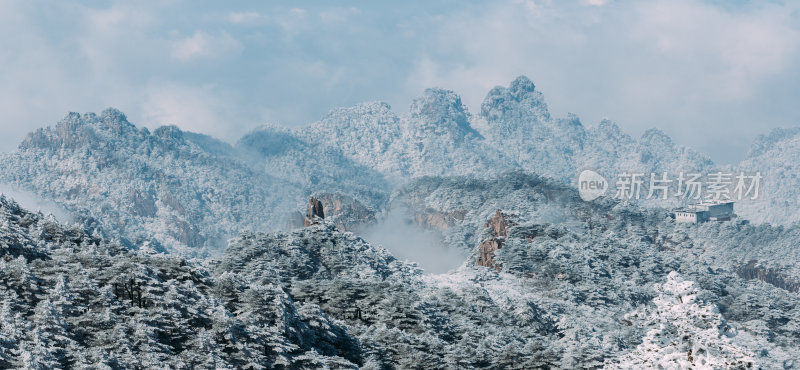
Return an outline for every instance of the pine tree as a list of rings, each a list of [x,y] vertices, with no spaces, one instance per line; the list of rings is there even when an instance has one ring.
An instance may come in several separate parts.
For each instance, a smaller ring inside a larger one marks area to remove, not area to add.
[[[633,351],[606,365],[613,368],[631,368],[648,367],[683,368],[696,367],[722,369],[730,369],[735,368],[744,369],[753,367],[755,361],[752,353],[732,343],[731,338],[736,335],[735,331],[722,317],[715,305],[704,302],[698,298],[698,290],[692,281],[683,280],[677,272],[671,272],[665,283],[655,287],[660,296],[654,299],[655,310],[644,314],[644,325],[650,328],[640,345]]]
[[[20,353],[20,343],[25,340],[26,333],[29,329],[19,313],[15,312],[13,308],[14,295],[13,291],[0,302],[0,368],[11,368],[16,361]]]
[[[36,307],[32,319],[34,330],[31,334],[33,342],[36,343],[34,357],[43,364],[48,367],[54,361],[64,367],[71,365],[76,360],[72,356],[78,345],[72,337],[72,333],[64,315],[60,312],[71,309],[68,304],[61,304],[57,305],[46,299],[39,302]]]

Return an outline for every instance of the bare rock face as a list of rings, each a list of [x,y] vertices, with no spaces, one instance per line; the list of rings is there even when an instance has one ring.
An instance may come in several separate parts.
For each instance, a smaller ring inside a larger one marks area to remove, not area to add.
[[[746,264],[734,268],[734,272],[741,277],[745,279],[754,279],[762,281],[782,289],[795,293],[800,292],[800,282],[795,281],[782,273],[779,268],[775,268],[763,266],[756,260],[751,260]]]
[[[485,225],[489,232],[490,236],[481,243],[479,247],[476,265],[493,268],[499,272],[501,270],[501,266],[495,262],[494,258],[495,252],[501,248],[508,234],[509,229],[515,225],[510,216],[501,212],[501,210],[497,210],[495,214]]]
[[[139,216],[146,217],[155,217],[157,213],[156,201],[152,195],[148,192],[139,191],[133,188],[130,188],[128,198],[131,203],[132,213]]]
[[[509,222],[504,214],[499,210],[497,210],[494,217],[487,222],[486,227],[490,229],[493,236],[498,237],[508,237],[508,228],[514,225],[509,225]]]
[[[415,222],[420,226],[426,229],[433,230],[444,231],[453,226],[463,221],[467,213],[466,210],[457,209],[445,212],[432,209],[429,208],[416,213],[414,217]]]
[[[326,223],[330,223],[340,230],[347,231],[356,232],[364,228],[377,222],[377,216],[375,211],[356,199],[350,196],[337,193],[319,193],[310,197],[307,211],[305,215],[297,211],[292,212],[286,216],[284,224],[287,230],[293,230],[319,223],[319,219],[325,219]]]
[[[321,220],[325,218],[322,202],[318,199],[312,196],[309,200],[308,211],[305,218],[304,222],[304,226],[308,227],[309,226],[320,223]]]
[[[480,246],[476,263],[476,265],[481,266],[493,268],[499,272],[501,268],[494,260],[494,253],[501,248],[504,240],[502,239],[492,237],[483,241]]]
[[[365,205],[356,199],[352,197],[338,193],[323,193],[316,196],[319,200],[326,211],[326,219],[333,223],[339,230],[350,231],[355,231],[360,227],[374,224],[377,220],[375,211]]]
[[[162,202],[174,210],[180,215],[185,216],[187,213],[185,208],[174,194],[168,190],[166,190],[161,194],[160,198],[161,202]]]
[[[168,233],[184,244],[191,247],[204,245],[206,239],[195,226],[193,226],[185,221],[176,219],[172,221],[176,228],[177,229]]]

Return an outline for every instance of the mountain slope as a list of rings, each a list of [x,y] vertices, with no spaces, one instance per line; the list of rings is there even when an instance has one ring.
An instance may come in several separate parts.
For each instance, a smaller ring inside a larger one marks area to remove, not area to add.
[[[223,257],[200,264],[171,257],[131,251],[85,233],[79,228],[67,229],[2,199],[2,260],[4,316],[0,360],[11,366],[29,360],[43,365],[105,364],[168,363],[175,367],[240,367],[250,363],[272,366],[476,368],[495,367],[599,367],[629,353],[647,341],[651,323],[634,321],[633,315],[658,307],[656,288],[675,270],[698,286],[697,299],[716,305],[727,323],[740,333],[730,339],[731,345],[753,354],[756,366],[777,367],[798,356],[800,297],[783,287],[735,271],[736,261],[748,255],[746,234],[765,242],[763,251],[777,256],[761,262],[773,264],[782,257],[774,253],[792,246],[768,241],[767,235],[788,235],[781,229],[732,223],[691,226],[674,224],[662,211],[643,211],[610,201],[591,203],[568,214],[557,224],[547,224],[547,209],[570,209],[579,198],[575,190],[554,181],[514,172],[495,179],[474,180],[472,186],[456,180],[420,180],[419,188],[407,190],[421,204],[435,207],[448,192],[472,210],[447,228],[473,229],[472,255],[458,271],[439,275],[423,275],[419,269],[323,220],[309,227],[284,233],[245,233],[232,240]],[[519,206],[512,211],[495,212],[506,226],[486,228],[480,215],[486,210],[507,204]],[[490,254],[495,267],[479,266],[477,256],[487,237],[502,241]],[[783,270],[788,280],[798,277],[790,270]]]
[[[203,267],[178,258],[137,252],[89,235],[78,228],[66,228],[40,215],[29,213],[4,198],[0,198],[0,305],[0,368],[206,368],[282,368],[315,367],[354,368],[364,360],[360,343],[339,324],[332,321],[313,306],[298,306],[279,286],[254,284],[231,272],[213,278]]]
[[[620,130],[616,124],[604,119],[598,126],[586,129],[575,114],[564,118],[553,118],[541,92],[537,91],[534,84],[525,76],[520,76],[507,87],[496,87],[490,91],[481,106],[481,113],[473,123],[487,139],[487,143],[502,151],[516,162],[520,168],[570,183],[574,183],[578,170],[586,167],[593,168],[609,178],[624,172],[639,172],[646,173],[667,171],[674,174],[680,171],[706,170],[713,165],[707,157],[691,149],[674,144],[670,138],[659,130],[649,130],[637,141]]]
[[[800,221],[800,197],[797,192],[800,182],[798,175],[800,155],[800,128],[793,129],[777,129],[766,135],[762,135],[754,141],[745,159],[736,166],[736,170],[752,174],[759,172],[763,178],[759,190],[758,198],[754,200],[748,199],[737,204],[737,212],[754,222],[765,222],[788,225]]]
[[[354,198],[376,213],[386,209],[391,191],[422,176],[464,176],[482,178],[520,169],[574,185],[578,170],[587,167],[599,171],[612,183],[620,173],[711,172],[716,166],[704,155],[679,145],[659,130],[649,130],[639,139],[631,138],[609,120],[587,130],[573,114],[564,119],[552,117],[542,94],[523,75],[506,86],[490,90],[477,116],[469,113],[455,92],[430,88],[403,114],[396,114],[385,103],[367,103],[335,110],[320,121],[297,130],[265,126],[250,133],[233,146],[199,134],[185,133],[174,127],[163,127],[152,133],[132,126],[121,112],[112,109],[100,114],[70,114],[56,126],[32,132],[15,153],[0,156],[0,182],[10,183],[68,207],[84,225],[122,238],[123,244],[191,253],[219,252],[227,239],[242,231],[282,229],[311,193],[337,193]],[[793,189],[798,183],[791,173],[794,134],[788,132],[756,142],[752,157],[737,167],[752,171],[765,166],[765,188],[759,201],[736,204],[740,214],[754,222],[791,223],[797,218]],[[676,197],[668,201],[640,202],[649,206],[673,206],[679,202]]]
[[[319,145],[309,141],[289,130],[275,127],[264,126],[249,133],[240,139],[236,147],[240,156],[257,165],[263,172],[277,177],[308,194],[316,192],[325,192],[347,194],[371,206],[380,207],[385,201],[390,191],[390,186],[381,173],[344,155],[340,149],[330,146]]]
[[[349,108],[335,110],[320,121],[299,130],[297,135],[308,138],[319,145],[341,148],[347,156],[382,173],[395,184],[402,183],[411,178],[427,175],[481,174],[494,173],[513,166],[502,154],[486,144],[484,139],[470,124],[471,116],[461,101],[460,97],[451,91],[440,89],[427,89],[422,96],[413,101],[408,113],[399,116],[393,113],[386,103],[368,103]]]
[[[151,244],[156,250],[164,246],[172,250],[195,253],[204,249],[214,250],[224,246],[227,239],[243,229],[270,229],[279,224],[284,212],[296,208],[297,201],[305,196],[299,188],[251,167],[227,154],[224,147],[210,140],[194,134],[187,140],[179,129],[169,126],[160,128],[151,133],[146,129],[137,129],[121,112],[109,109],[100,115],[71,113],[54,127],[38,130],[30,134],[16,152],[2,157],[3,172],[0,181],[11,183],[62,204],[87,225],[97,220],[98,226],[128,240],[131,245]],[[204,146],[196,144],[201,139]]]

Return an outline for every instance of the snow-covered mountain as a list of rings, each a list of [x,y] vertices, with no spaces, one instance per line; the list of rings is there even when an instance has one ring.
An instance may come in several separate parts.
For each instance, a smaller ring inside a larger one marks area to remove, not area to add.
[[[760,261],[788,281],[798,278],[797,272],[777,265],[778,261],[798,258],[776,240],[799,231],[740,223],[709,224],[697,227],[676,224],[662,211],[644,211],[611,201],[602,201],[568,216],[571,222],[549,223],[543,217],[545,204],[569,206],[578,197],[576,191],[554,181],[519,173],[481,180],[474,186],[430,178],[422,187],[440,195],[449,187],[478,212],[455,220],[450,228],[477,223],[484,210],[510,203],[518,208],[496,211],[474,229],[473,255],[456,271],[432,276],[324,220],[296,231],[273,233],[243,233],[233,239],[222,257],[189,261],[149,251],[132,251],[86,233],[79,226],[67,228],[42,215],[26,212],[10,201],[0,199],[1,328],[0,366],[106,366],[128,368],[135,364],[184,368],[270,367],[387,368],[582,368],[666,364],[721,365],[716,368],[790,368],[799,355],[800,298],[791,286],[746,269],[747,247],[756,239],[773,251]],[[438,195],[424,196],[424,188],[409,191],[433,208]],[[542,214],[528,214],[524,209],[542,209]],[[491,259],[491,264],[481,263],[480,253]],[[525,199],[526,190],[541,195]],[[479,194],[493,194],[481,201]]]
[[[298,305],[279,286],[254,284],[231,272],[214,276],[200,264],[165,255],[131,251],[124,247],[86,233],[79,227],[65,227],[42,215],[27,212],[12,201],[0,197],[0,368],[131,368],[219,369],[229,368],[354,368],[365,361],[360,343],[341,325],[328,317],[313,305]]]
[[[351,158],[380,172],[395,184],[404,182],[411,178],[428,175],[443,175],[466,174],[481,176],[515,167],[500,152],[487,145],[484,138],[470,125],[472,117],[455,92],[439,89],[427,89],[423,96],[414,100],[408,113],[398,116],[384,103],[368,103],[349,108],[335,110],[320,121],[297,131],[297,136],[309,138],[319,145],[339,148]]]
[[[792,367],[798,357],[795,317],[800,311],[790,302],[798,299],[800,271],[795,263],[800,257],[797,241],[800,227],[753,226],[744,222],[712,223],[696,226],[676,224],[664,210],[643,211],[609,199],[589,203],[581,201],[575,190],[525,174],[508,174],[495,179],[464,181],[453,179],[421,179],[395,199],[423,212],[417,220],[437,220],[430,214],[447,214],[443,210],[470,209],[448,223],[431,225],[443,227],[446,236],[454,237],[471,228],[476,230],[470,241],[472,255],[457,273],[431,277],[437,280],[467,279],[466,287],[480,280],[471,279],[470,266],[481,265],[497,272],[504,291],[495,295],[509,300],[524,294],[563,299],[559,304],[537,305],[555,313],[568,340],[555,342],[583,356],[580,363],[561,362],[556,366],[566,368],[586,367],[591,355],[606,351],[616,354],[605,359],[607,365],[619,364],[615,357],[630,350],[622,367],[638,362],[657,366],[648,346],[664,346],[665,353],[687,358],[694,347],[694,360],[688,360],[699,366],[703,359],[710,368],[713,361],[746,360],[755,353],[755,367],[772,368]],[[730,326],[727,339],[716,338],[714,332],[700,333],[712,327],[688,320],[681,330],[693,330],[698,335],[687,342],[682,336],[675,337],[679,346],[670,349],[668,339],[639,346],[652,329],[658,329],[658,310],[667,298],[657,299],[661,282],[691,279],[701,292],[694,309],[687,300],[681,310],[697,310],[693,315],[704,317],[704,312],[717,309],[722,315],[712,316],[707,320],[726,320]],[[697,355],[697,347],[706,346],[702,355]],[[768,340],[771,334],[778,334],[782,339]],[[615,349],[609,342],[625,343]],[[667,276],[675,271],[684,277]],[[772,314],[784,317],[773,321]],[[737,367],[720,365],[716,368]]]
[[[240,159],[256,164],[256,168],[266,174],[277,177],[299,189],[303,189],[306,193],[323,191],[349,194],[371,205],[382,205],[387,198],[391,188],[380,172],[366,165],[357,162],[344,154],[341,149],[334,146],[320,145],[286,129],[277,127],[263,126],[247,134],[238,141],[236,147]]]
[[[767,222],[775,224],[790,224],[800,221],[800,173],[800,128],[792,129],[777,129],[766,135],[759,136],[753,143],[745,159],[738,165],[738,169],[752,173],[760,172],[763,177],[762,185],[757,199],[744,202],[737,206],[737,212],[754,222]]]
[[[722,169],[762,173],[764,179],[758,200],[736,203],[741,219],[695,225],[676,224],[663,207],[674,202],[629,204],[607,196],[585,203],[573,186],[578,170],[591,167],[610,179],[623,172],[709,172],[717,168],[706,156],[676,143],[656,128],[634,139],[608,119],[586,129],[577,117],[552,118],[542,94],[525,76],[491,90],[477,113],[470,113],[453,91],[429,88],[402,114],[379,102],[338,109],[309,126],[292,129],[266,125],[250,132],[233,145],[169,125],[151,131],[134,125],[118,110],[82,114],[70,113],[56,125],[31,132],[16,152],[0,155],[1,182],[69,211],[71,226],[60,225],[53,217],[26,211],[10,200],[0,197],[0,368],[104,367],[237,368],[594,368],[605,367],[796,368],[800,360],[800,223],[799,178],[792,172],[800,158],[800,129],[778,130],[756,140],[745,162]],[[415,262],[430,258],[447,258],[447,273],[427,274]],[[398,241],[406,260],[356,234],[380,241]],[[444,245],[457,253],[427,253]],[[420,228],[426,230],[423,238],[412,237]]]
[[[453,91],[431,88],[413,102],[408,113],[397,115],[386,103],[374,102],[335,110],[319,121],[295,131],[296,135],[324,146],[339,148],[349,157],[384,174],[395,182],[425,175],[461,175],[482,176],[500,173],[510,169],[522,169],[571,183],[580,168],[590,167],[610,176],[626,170],[647,172],[704,170],[714,166],[707,157],[693,150],[676,144],[660,130],[650,130],[637,140],[622,132],[616,124],[606,120],[588,130],[574,114],[566,118],[552,118],[543,96],[528,78],[520,76],[507,87],[496,87],[488,93],[477,115],[470,114]]]
[[[0,180],[65,206],[87,225],[95,221],[97,230],[109,230],[134,246],[146,241],[154,248],[178,251],[220,250],[227,239],[244,230],[275,230],[294,223],[292,213],[301,207],[308,195],[323,192],[351,197],[377,213],[388,209],[390,194],[412,180],[426,176],[466,176],[478,179],[520,169],[574,186],[578,170],[591,167],[611,180],[620,173],[711,172],[716,166],[703,154],[675,143],[660,130],[649,130],[636,140],[607,119],[587,129],[574,114],[564,118],[552,118],[543,96],[528,78],[521,76],[505,87],[492,88],[476,115],[469,112],[454,91],[430,89],[413,102],[408,112],[397,114],[386,103],[368,103],[334,110],[323,119],[308,126],[294,129],[265,126],[246,134],[235,146],[169,126],[151,132],[130,123],[121,112],[110,109],[99,115],[71,113],[55,126],[32,132],[15,153],[0,155]],[[758,139],[749,158],[732,169],[763,170],[765,186],[758,201],[737,204],[738,213],[753,221],[787,224],[797,220],[797,200],[793,189],[800,185],[791,170],[797,146],[796,131],[783,131]],[[673,201],[642,203],[652,206],[673,206]]]
[[[2,181],[12,183],[62,204],[84,222],[96,221],[102,228],[128,240],[133,245],[151,244],[156,250],[165,246],[173,250],[212,248],[221,246],[242,228],[271,229],[278,221],[279,210],[296,208],[294,199],[301,198],[299,189],[281,180],[226,156],[220,148],[209,145],[213,140],[207,137],[198,145],[198,134],[187,139],[175,126],[162,127],[152,132],[134,127],[121,112],[110,109],[99,115],[70,113],[54,127],[40,129],[30,134],[14,153],[2,157]]]
[[[658,130],[648,130],[638,141],[623,132],[612,121],[604,120],[594,127],[585,128],[577,116],[571,114],[566,118],[555,118],[551,116],[543,96],[528,78],[520,76],[507,87],[497,87],[491,90],[482,104],[480,116],[475,118],[473,125],[487,138],[487,144],[502,151],[516,162],[519,168],[574,184],[577,171],[582,168],[592,168],[611,178],[624,171],[649,173],[666,171],[677,173],[679,169],[686,171],[707,169],[713,163],[705,156],[690,149],[676,144],[665,134]]]
[[[292,211],[299,209],[309,194],[322,191],[338,191],[365,199],[367,204],[380,204],[388,195],[388,187],[380,174],[358,164],[352,164],[337,151],[328,147],[317,148],[276,131],[259,130],[243,138],[238,148],[203,135],[184,132],[173,126],[162,127],[151,133],[145,128],[137,128],[119,111],[109,109],[99,115],[71,113],[55,126],[38,130],[28,135],[17,151],[0,157],[0,182],[10,183],[64,206],[81,222],[109,235],[119,237],[131,247],[147,245],[157,250],[167,249],[186,253],[219,252],[230,238],[245,230],[274,230],[284,228]]]

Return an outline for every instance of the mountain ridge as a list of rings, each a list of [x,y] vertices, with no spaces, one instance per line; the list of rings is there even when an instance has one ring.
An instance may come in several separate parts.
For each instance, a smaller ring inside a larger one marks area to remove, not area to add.
[[[152,131],[134,126],[122,112],[111,108],[99,114],[68,113],[55,127],[39,129],[28,135],[16,152],[0,155],[3,169],[0,180],[66,206],[86,224],[93,218],[134,244],[147,240],[156,247],[191,253],[215,252],[240,231],[283,227],[311,194],[324,192],[348,195],[379,213],[389,209],[391,193],[410,180],[426,176],[468,176],[485,178],[520,169],[573,185],[578,170],[591,167],[612,182],[618,173],[710,172],[718,167],[705,155],[678,144],[661,131],[653,128],[636,140],[607,119],[587,129],[574,114],[564,118],[552,118],[543,95],[527,77],[521,76],[506,86],[494,87],[487,95],[478,114],[471,114],[454,91],[429,88],[400,115],[384,102],[371,102],[334,110],[308,126],[292,129],[272,125],[254,129],[233,146],[202,134],[185,132],[174,126],[163,126]],[[736,206],[740,215],[755,222],[790,223],[800,220],[800,213],[794,212],[791,190],[800,180],[786,175],[787,164],[778,164],[768,172],[773,181],[758,201],[744,201]],[[797,130],[785,130],[757,139],[751,152],[762,156],[744,161],[737,168],[754,171],[800,149],[800,142],[791,141]],[[641,201],[642,206],[676,206],[677,198],[667,202]],[[782,144],[781,155],[771,154]],[[766,206],[777,209],[767,213]]]

